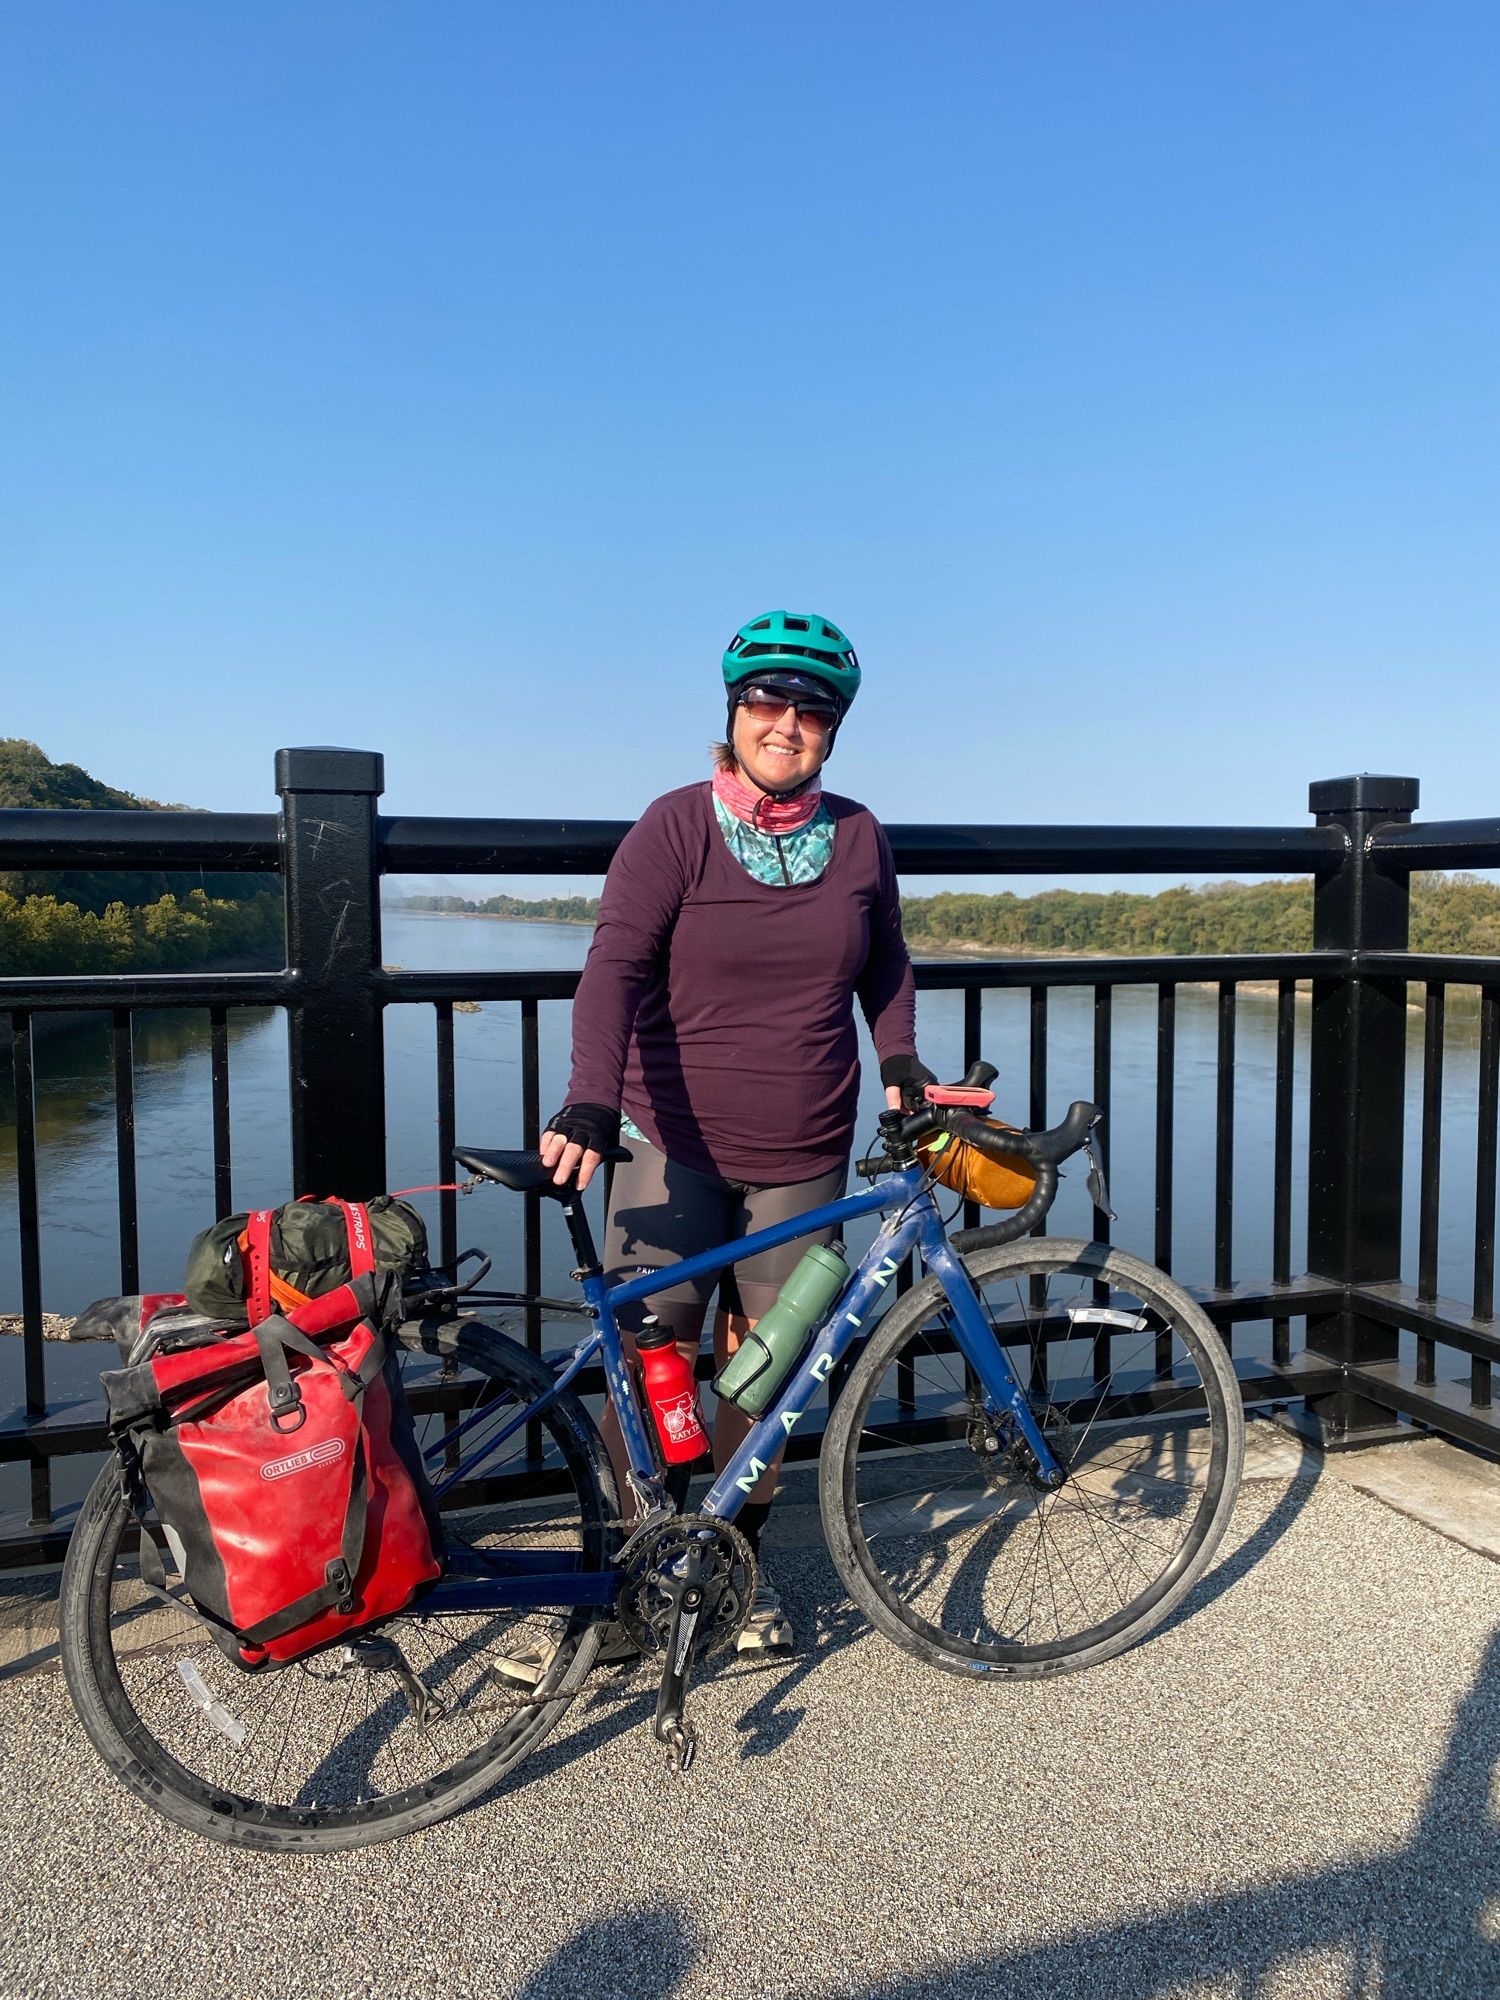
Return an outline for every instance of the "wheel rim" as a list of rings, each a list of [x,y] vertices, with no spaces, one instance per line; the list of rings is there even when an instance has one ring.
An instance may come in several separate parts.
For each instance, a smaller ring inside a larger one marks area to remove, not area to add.
[[[165,1811],[233,1822],[239,1836],[334,1834],[451,1809],[491,1771],[508,1767],[555,1720],[556,1708],[520,1701],[524,1688],[496,1677],[494,1661],[548,1649],[534,1693],[562,1692],[597,1614],[583,1610],[564,1620],[529,1611],[424,1613],[420,1604],[381,1625],[370,1642],[331,1647],[287,1666],[246,1673],[225,1657],[201,1623],[153,1598],[139,1580],[137,1526],[120,1503],[105,1524],[90,1577],[90,1652],[94,1684],[116,1732],[151,1780],[151,1794]],[[520,1492],[443,1515],[451,1552],[463,1551],[465,1566],[503,1565],[509,1552],[553,1550],[585,1569],[603,1568],[608,1552],[603,1506],[579,1442],[554,1410],[531,1427],[540,1452],[528,1468],[526,1430],[507,1442],[485,1472],[524,1476]],[[403,1378],[414,1397],[463,1402],[465,1455],[483,1445],[536,1391],[488,1375],[481,1350],[461,1339],[439,1354],[414,1335],[399,1357]],[[431,1407],[412,1416],[418,1444],[425,1451],[451,1436],[455,1417]],[[451,1449],[428,1464],[453,1463]]]
[[[906,1631],[960,1663],[1043,1666],[1118,1647],[1166,1613],[1208,1554],[1218,1527],[1230,1455],[1223,1385],[1195,1330],[1134,1273],[1122,1282],[1097,1262],[1071,1267],[1034,1261],[974,1282],[984,1308],[1068,1477],[1055,1493],[1041,1489],[1019,1433],[991,1422],[950,1334],[940,1302],[863,1385],[852,1419],[860,1450],[846,1461],[847,1516],[855,1562],[888,1613]],[[908,1445],[914,1423],[923,1443]]]

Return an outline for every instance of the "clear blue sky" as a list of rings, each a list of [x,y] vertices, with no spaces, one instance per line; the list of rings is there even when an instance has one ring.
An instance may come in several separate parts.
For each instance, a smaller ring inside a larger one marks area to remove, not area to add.
[[[0,170],[6,303],[0,321],[0,726],[133,791],[196,804],[270,810],[276,746],[334,740],[386,752],[389,811],[633,815],[654,792],[698,775],[721,718],[717,656],[738,622],[774,604],[827,611],[853,634],[868,680],[829,776],[888,818],[1299,821],[1309,779],[1360,768],[1417,774],[1430,817],[1500,812],[1500,123],[1500,10],[1486,4],[870,4],[370,4],[8,3],[0,14]]]

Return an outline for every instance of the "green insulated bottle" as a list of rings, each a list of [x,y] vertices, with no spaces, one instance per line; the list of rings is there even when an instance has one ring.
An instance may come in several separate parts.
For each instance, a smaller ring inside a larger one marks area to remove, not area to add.
[[[781,1289],[776,1302],[744,1339],[714,1383],[715,1392],[752,1417],[761,1417],[800,1358],[809,1335],[847,1284],[850,1273],[839,1243],[827,1247],[815,1246],[805,1253]]]

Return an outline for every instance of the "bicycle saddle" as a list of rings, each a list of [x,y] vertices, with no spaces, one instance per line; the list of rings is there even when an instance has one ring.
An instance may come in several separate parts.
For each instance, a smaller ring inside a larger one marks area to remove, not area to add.
[[[571,1181],[559,1185],[552,1178],[553,1170],[543,1163],[540,1153],[535,1150],[498,1150],[465,1148],[455,1150],[453,1157],[459,1165],[487,1179],[520,1193],[535,1192],[565,1201],[577,1191]],[[602,1156],[607,1161],[625,1161],[631,1157],[623,1148],[612,1148]]]

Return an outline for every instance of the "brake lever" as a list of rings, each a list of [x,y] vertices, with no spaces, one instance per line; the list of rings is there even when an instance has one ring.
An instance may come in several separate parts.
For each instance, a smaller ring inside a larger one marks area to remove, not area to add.
[[[1119,1218],[1110,1205],[1106,1179],[1091,1133],[1084,1141],[1084,1150],[1089,1163],[1089,1169],[1086,1185],[1094,1208],[1106,1216],[1111,1223]]]

